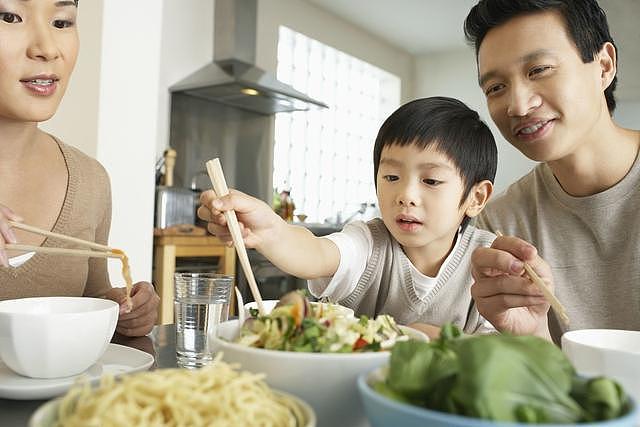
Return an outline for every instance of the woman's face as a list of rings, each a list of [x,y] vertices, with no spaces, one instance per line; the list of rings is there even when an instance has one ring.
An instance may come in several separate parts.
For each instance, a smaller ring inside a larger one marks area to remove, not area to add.
[[[66,89],[77,58],[79,42],[76,25],[77,9],[75,2],[70,0],[0,0],[0,119],[22,122],[39,122],[49,119],[55,112]]]

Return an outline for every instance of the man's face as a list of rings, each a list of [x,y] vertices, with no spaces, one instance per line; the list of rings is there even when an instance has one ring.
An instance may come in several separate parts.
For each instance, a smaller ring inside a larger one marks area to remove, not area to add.
[[[537,161],[552,161],[562,159],[577,153],[580,148],[595,140],[598,124],[610,117],[603,92],[607,85],[603,82],[601,62],[596,60],[586,64],[582,62],[578,50],[566,31],[562,16],[555,12],[542,12],[514,18],[488,32],[481,44],[478,54],[478,64],[480,85],[486,97],[490,115],[506,139],[528,157]]]

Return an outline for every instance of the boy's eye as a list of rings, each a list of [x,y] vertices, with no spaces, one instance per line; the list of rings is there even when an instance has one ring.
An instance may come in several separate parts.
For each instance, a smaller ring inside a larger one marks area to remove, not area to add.
[[[387,175],[383,176],[383,178],[385,181],[392,182],[398,180],[398,177],[394,175]]]
[[[53,22],[53,26],[60,29],[68,28],[73,26],[74,24],[74,22],[69,20],[56,20],[54,21]]]
[[[428,184],[426,185],[434,186],[438,185],[442,183],[442,181],[437,180],[428,178],[427,179],[423,179],[423,183]]]
[[[11,24],[14,23],[18,23],[22,22],[22,21],[21,17],[15,14],[7,12],[0,12],[0,21]]]

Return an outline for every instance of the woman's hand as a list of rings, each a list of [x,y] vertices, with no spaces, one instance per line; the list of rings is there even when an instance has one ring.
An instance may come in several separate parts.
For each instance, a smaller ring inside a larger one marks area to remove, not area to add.
[[[550,306],[540,290],[524,273],[524,262],[528,263],[552,290],[553,284],[551,270],[545,261],[537,255],[537,250],[532,245],[516,237],[504,236],[495,239],[490,248],[477,248],[472,255],[472,274],[475,281],[470,291],[481,315],[499,331],[522,335],[535,335],[551,340],[548,328],[547,314]]]
[[[1,204],[0,205],[0,265],[7,267],[9,266],[8,259],[5,249],[5,244],[10,243],[17,243],[17,240],[13,231],[9,225],[8,221],[17,221],[21,222],[23,219],[12,211],[11,209]]]
[[[131,292],[131,301],[132,307],[131,311],[127,312],[128,308],[126,297],[126,289],[122,287],[113,288],[106,294],[106,298],[110,299],[120,304],[120,313],[116,330],[120,334],[128,336],[142,336],[148,334],[156,323],[158,314],[158,307],[160,299],[152,285],[147,282],[139,282],[133,285]]]

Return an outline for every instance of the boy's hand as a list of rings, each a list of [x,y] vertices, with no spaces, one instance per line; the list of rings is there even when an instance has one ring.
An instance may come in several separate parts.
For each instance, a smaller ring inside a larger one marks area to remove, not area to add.
[[[8,257],[5,251],[5,244],[10,243],[16,243],[17,241],[14,233],[7,221],[22,221],[22,219],[10,209],[0,203],[0,266],[8,267]]]
[[[551,270],[545,261],[537,255],[537,250],[532,245],[516,237],[504,236],[495,239],[490,248],[477,248],[472,255],[472,274],[475,281],[470,291],[481,315],[499,331],[522,335],[535,335],[551,340],[548,328],[547,315],[550,305],[536,285],[524,274],[523,262],[527,262],[545,282],[553,288]]]
[[[283,221],[266,203],[239,191],[231,190],[229,195],[217,198],[211,189],[202,193],[200,199],[201,205],[198,209],[198,217],[208,222],[207,230],[231,246],[232,238],[224,215],[224,211],[235,210],[246,247],[257,248],[276,235],[275,230]]]

